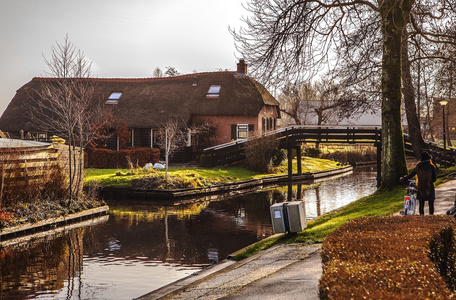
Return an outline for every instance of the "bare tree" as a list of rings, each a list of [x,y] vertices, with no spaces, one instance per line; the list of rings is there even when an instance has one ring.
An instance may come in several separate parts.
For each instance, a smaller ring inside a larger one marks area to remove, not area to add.
[[[65,139],[68,146],[69,192],[69,198],[73,199],[81,195],[82,189],[82,179],[83,147],[97,135],[97,130],[101,125],[104,113],[100,104],[92,101],[95,86],[91,79],[91,64],[86,58],[83,52],[77,50],[74,44],[70,42],[67,34],[63,44],[56,43],[51,49],[52,53],[50,60],[44,58],[49,70],[46,75],[51,78],[43,80],[39,89],[35,91],[38,95],[29,111],[31,119],[35,122],[44,130]]]
[[[398,178],[406,172],[406,166],[401,116],[402,82],[402,40],[404,28],[411,24],[416,32],[436,42],[445,42],[451,37],[440,29],[439,25],[447,26],[448,20],[454,19],[454,2],[447,0],[382,0],[378,1],[370,0],[337,1],[327,0],[279,0],[271,1],[251,0],[246,8],[254,15],[245,19],[246,28],[241,28],[239,32],[232,31],[239,51],[257,71],[254,75],[266,82],[272,83],[289,82],[292,77],[312,76],[324,66],[331,66],[332,52],[343,44],[354,44],[350,39],[356,30],[371,29],[370,33],[365,33],[364,36],[381,36],[381,39],[375,39],[381,44],[381,60],[377,62],[381,80],[382,125],[382,187],[398,185]],[[363,43],[367,40],[361,39],[355,43]]]
[[[409,40],[407,27],[403,27],[403,31],[402,58],[402,90],[405,106],[409,137],[415,157],[419,158],[422,151],[427,148],[422,137],[420,121],[418,117],[418,112],[416,104],[415,89],[412,78],[411,63],[409,59]]]
[[[213,123],[209,122],[203,122],[198,124],[194,124],[191,128],[192,140],[192,144],[196,149],[197,152],[202,152],[206,148],[213,146],[216,135],[217,128]]]
[[[181,147],[184,146],[187,140],[186,132],[179,128],[178,122],[173,120],[168,120],[164,125],[161,131],[160,138],[159,136],[158,143],[159,147],[164,151],[165,161],[165,176],[167,179],[168,173],[169,162],[176,150]]]
[[[455,98],[456,80],[456,58],[454,60],[450,60],[442,61],[438,66],[436,74],[436,81],[435,83],[439,91],[437,95],[440,98],[449,100],[454,99]],[[445,116],[446,132],[450,133],[449,126],[449,117],[452,106],[456,105],[450,100],[447,105],[446,104],[446,109],[448,112]],[[456,57],[456,46],[451,48],[446,47],[445,52],[447,52],[450,57]],[[451,136],[449,133],[446,138],[447,145],[452,147]]]
[[[279,155],[282,153],[279,147],[279,142],[274,135],[261,135],[253,133],[247,140],[245,144],[245,149],[246,165],[248,169],[255,171],[264,173],[268,173],[273,172],[274,167],[278,166],[283,158],[284,157]],[[278,161],[275,163],[276,159]],[[280,159],[276,158],[280,157]]]
[[[312,107],[309,105],[309,101],[316,98],[315,94],[310,83],[298,84],[294,84],[288,83],[284,88],[281,95],[277,98],[280,104],[280,110],[291,119],[293,120],[296,125],[304,125],[310,123],[310,118],[312,115],[311,111]]]
[[[155,77],[160,78],[158,77],[163,77],[163,74],[162,70],[158,67],[156,67],[153,72],[153,77]]]
[[[167,67],[166,68],[165,75],[169,76],[167,77],[172,77],[181,75],[176,69],[176,68],[169,66]]]
[[[313,124],[320,125],[326,124],[327,125],[334,124],[344,118],[355,117],[360,114],[372,112],[376,106],[361,95],[357,95],[352,92],[343,90],[340,84],[330,79],[322,79],[313,83],[309,83],[289,85],[285,86],[282,93],[279,97],[280,107],[281,111],[294,120],[297,125]]]

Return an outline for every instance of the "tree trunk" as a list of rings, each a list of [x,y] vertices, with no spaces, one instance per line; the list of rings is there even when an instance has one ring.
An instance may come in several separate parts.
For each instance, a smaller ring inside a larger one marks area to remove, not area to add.
[[[449,117],[451,109],[450,110],[451,105],[451,102],[450,102],[447,104],[446,123],[447,140],[447,144],[450,148],[451,147],[453,146],[451,140],[451,130],[450,126]],[[453,63],[451,68],[450,75],[450,80],[449,93],[448,100],[451,101],[452,98],[453,81],[453,77],[454,65]]]
[[[404,175],[407,171],[404,148],[404,143],[401,119],[401,61],[402,33],[410,12],[411,3],[407,0],[400,1],[396,0],[386,0],[380,1],[380,12],[382,20],[383,51],[382,66],[382,181],[381,188],[388,188],[399,184],[399,178]]]
[[[408,28],[404,27],[403,32],[402,55],[402,87],[405,105],[406,116],[408,125],[408,129],[409,137],[415,157],[419,158],[421,153],[426,147],[423,139],[421,133],[421,128],[417,112],[416,104],[415,99],[415,91],[413,85],[411,76],[410,63],[408,59],[408,34],[407,29]]]
[[[426,78],[426,72],[423,72],[423,76],[424,76],[423,80],[424,84],[424,88],[425,94],[424,93],[425,98],[426,110],[425,124],[431,124],[432,119],[430,114],[431,110],[432,102],[431,104],[430,98],[428,94],[428,84]],[[433,142],[435,142],[433,127],[434,126],[427,126],[428,130],[428,132],[425,139],[429,139]]]

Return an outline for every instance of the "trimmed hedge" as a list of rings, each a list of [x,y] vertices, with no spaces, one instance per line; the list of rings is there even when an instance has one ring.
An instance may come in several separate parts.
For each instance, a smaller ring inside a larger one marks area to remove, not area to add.
[[[433,216],[393,216],[377,218],[360,218],[348,222],[332,233],[324,240],[321,253],[323,268],[323,272],[319,286],[320,299],[449,299],[454,298],[452,291],[455,287],[455,236],[456,222],[453,216],[439,215]]]
[[[156,163],[159,161],[160,153],[159,149],[153,148],[133,148],[115,151],[101,148],[87,147],[85,148],[86,156],[86,166],[93,168],[131,168],[130,161],[135,166],[143,166],[148,163]]]

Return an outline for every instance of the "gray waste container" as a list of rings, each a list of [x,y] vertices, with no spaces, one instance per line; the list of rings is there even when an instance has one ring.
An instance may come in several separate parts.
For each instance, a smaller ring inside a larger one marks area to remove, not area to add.
[[[307,224],[306,221],[306,215],[304,201],[291,201],[293,202],[288,202],[286,208],[287,212],[288,226],[288,231],[292,233],[296,233],[301,231],[305,229]]]
[[[286,203],[276,203],[271,206],[270,209],[272,224],[274,234],[279,233],[283,233],[287,231],[286,223],[287,225],[287,223],[285,219],[286,217],[286,210],[285,212]]]
[[[304,201],[294,201],[290,202],[278,203],[272,205],[270,209],[272,225],[274,234],[279,233],[283,233],[287,232],[294,233],[299,232],[305,229],[307,224],[306,221],[306,217]]]

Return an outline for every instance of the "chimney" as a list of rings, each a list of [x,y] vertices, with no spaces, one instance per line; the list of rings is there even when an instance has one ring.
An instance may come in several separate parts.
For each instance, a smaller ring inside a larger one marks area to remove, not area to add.
[[[237,75],[240,76],[246,76],[247,72],[247,65],[244,60],[245,59],[240,59],[238,64],[237,62]]]

